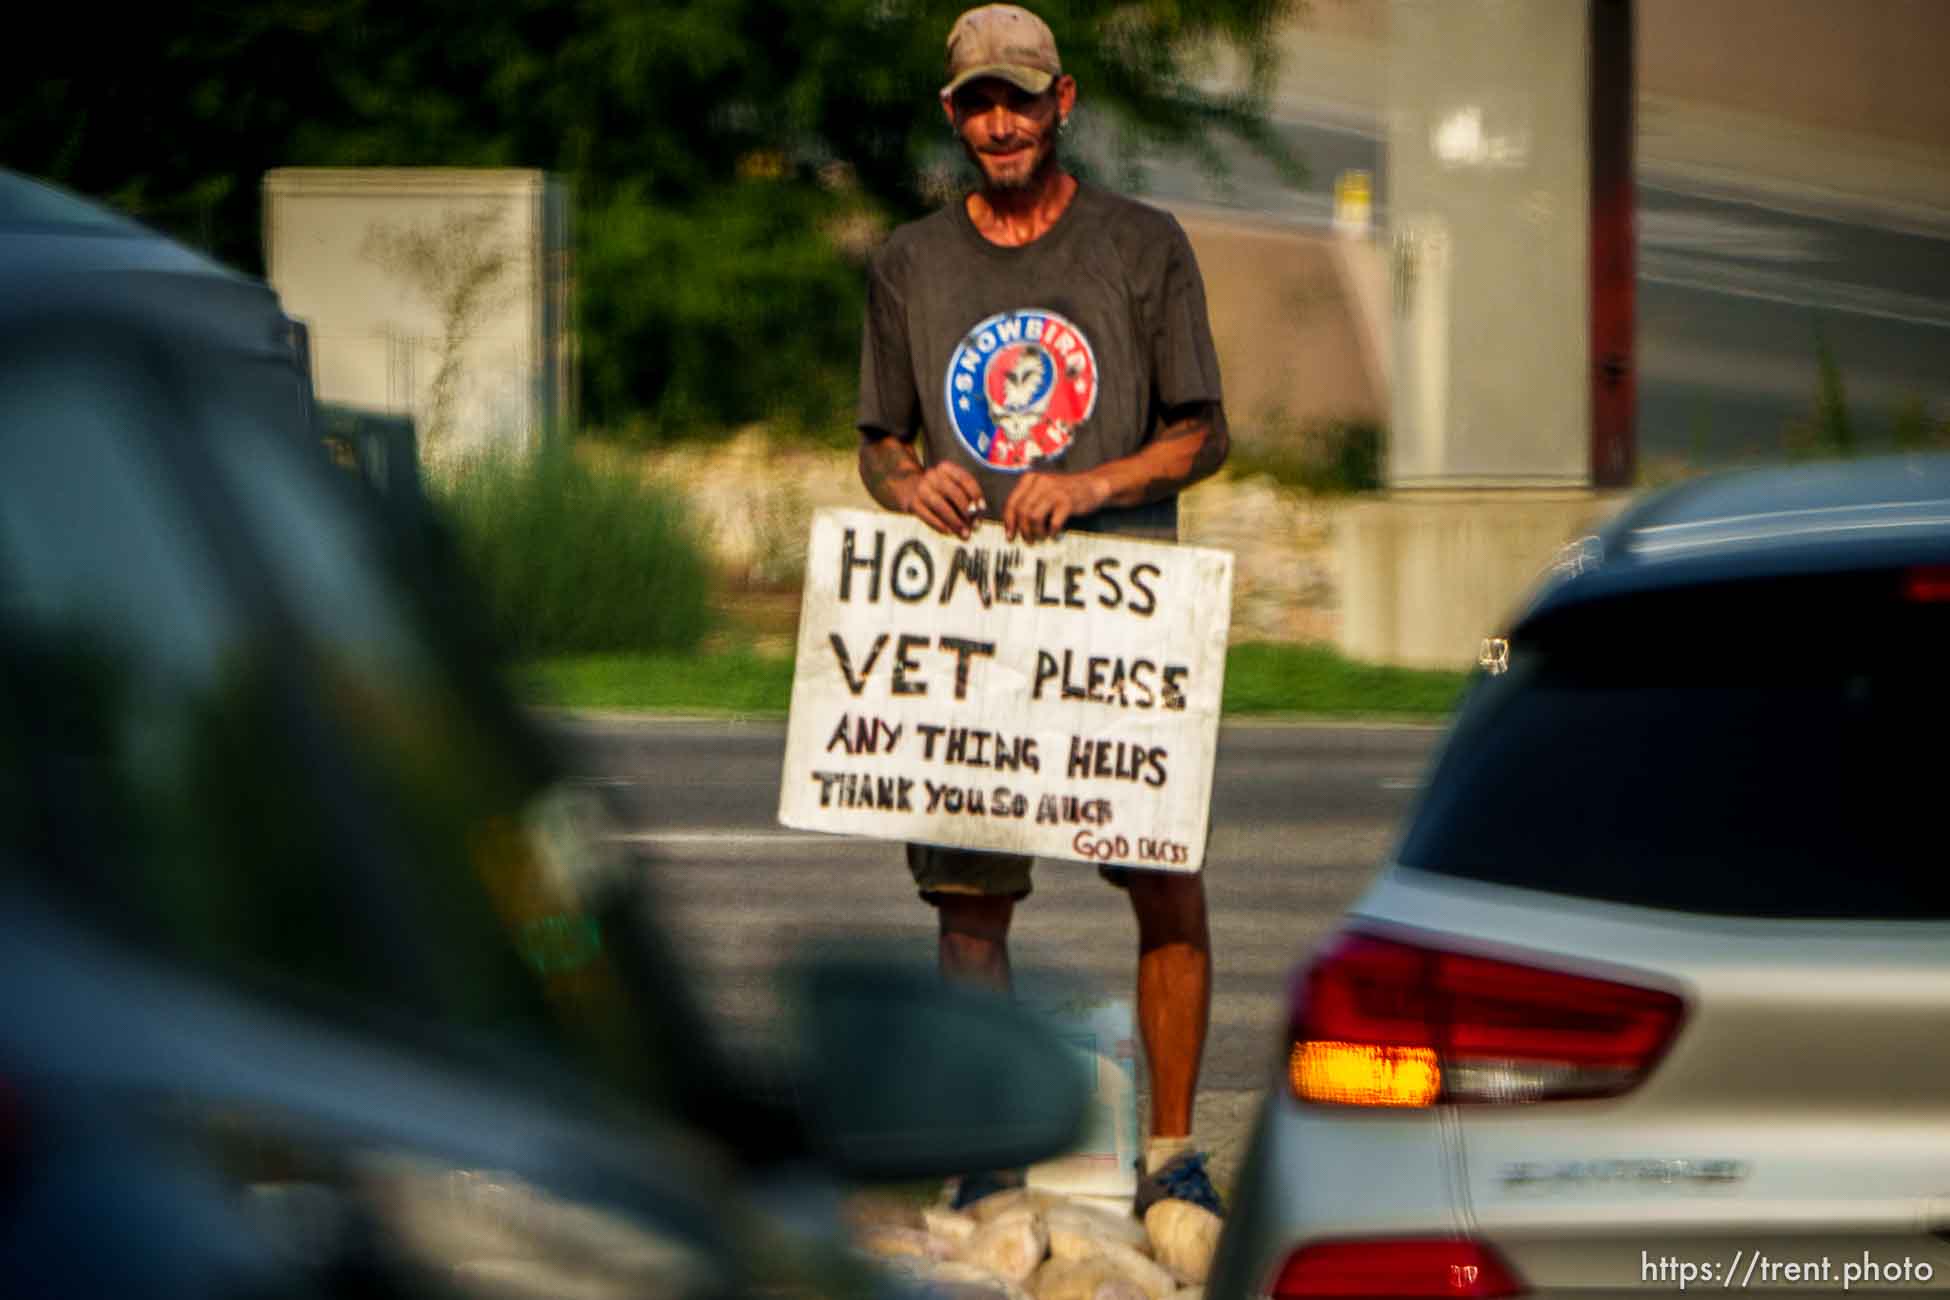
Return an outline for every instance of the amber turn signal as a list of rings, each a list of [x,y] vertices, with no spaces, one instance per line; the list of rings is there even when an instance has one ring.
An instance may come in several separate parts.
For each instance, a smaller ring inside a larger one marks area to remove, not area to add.
[[[1434,1104],[1441,1088],[1441,1073],[1434,1049],[1309,1040],[1295,1043],[1290,1053],[1288,1071],[1290,1088],[1297,1099],[1316,1103],[1383,1107],[1426,1107]]]

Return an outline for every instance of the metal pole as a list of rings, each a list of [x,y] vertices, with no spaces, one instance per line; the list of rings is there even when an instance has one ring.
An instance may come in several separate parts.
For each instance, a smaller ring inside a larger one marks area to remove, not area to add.
[[[1634,136],[1635,124],[1634,0],[1590,0],[1591,334],[1591,442],[1593,486],[1600,488],[1630,488],[1637,473],[1635,328],[1636,318],[1635,271],[1636,253]]]

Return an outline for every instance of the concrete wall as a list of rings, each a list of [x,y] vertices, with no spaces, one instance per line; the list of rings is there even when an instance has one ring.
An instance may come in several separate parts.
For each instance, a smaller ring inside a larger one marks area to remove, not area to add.
[[[824,507],[866,508],[870,505],[852,453],[770,441],[756,431],[719,445],[678,445],[636,455],[596,444],[580,448],[594,462],[632,468],[646,480],[671,485],[687,500],[707,533],[715,566],[731,597],[796,591],[803,574],[807,534],[813,512]],[[1264,476],[1244,477],[1227,471],[1193,488],[1181,500],[1180,532],[1185,544],[1222,548],[1235,555],[1232,640],[1333,642],[1337,634],[1340,583],[1334,568],[1333,525],[1342,500],[1310,498],[1281,488]]]
[[[1361,660],[1464,669],[1473,663],[1482,638],[1504,630],[1516,603],[1564,544],[1593,531],[1628,498],[1577,492],[1417,492],[1406,499],[1313,499],[1280,488],[1264,477],[1243,477],[1227,472],[1190,490],[1181,504],[1181,535],[1185,544],[1223,548],[1235,556],[1231,640],[1334,643]],[[786,651],[812,512],[826,506],[862,508],[867,502],[851,453],[774,444],[750,435],[719,446],[678,446],[630,458],[645,478],[673,486],[687,498],[706,527],[728,601],[777,600],[782,629],[775,649]],[[586,454],[615,459],[615,449],[592,447]]]
[[[1463,669],[1474,663],[1482,638],[1502,634],[1514,609],[1564,546],[1592,532],[1628,498],[1624,495],[1528,489],[1513,491],[1416,492],[1351,503],[1337,512],[1335,544],[1339,585],[1338,647],[1353,658],[1415,667]]]

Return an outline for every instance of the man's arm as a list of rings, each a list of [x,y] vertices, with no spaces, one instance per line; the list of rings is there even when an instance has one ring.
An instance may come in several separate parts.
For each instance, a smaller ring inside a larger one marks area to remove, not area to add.
[[[1229,454],[1229,436],[1222,405],[1204,402],[1171,411],[1156,437],[1134,454],[1076,473],[1032,472],[1022,478],[1003,507],[1002,520],[1007,537],[1035,541],[1058,534],[1069,521],[1107,507],[1129,507],[1169,498],[1217,471]]]
[[[859,449],[858,460],[861,479],[871,497],[884,508],[901,513],[907,513],[907,500],[912,490],[912,481],[919,478],[923,469],[910,443],[892,436],[862,437]]]
[[[874,500],[887,509],[915,515],[937,531],[966,541],[971,534],[970,519],[985,509],[980,488],[972,473],[947,461],[924,469],[911,443],[892,436],[863,437],[858,455],[861,480]]]
[[[924,467],[913,445],[920,425],[921,402],[914,383],[903,299],[880,254],[869,260],[866,309],[862,331],[859,427],[862,436],[858,456],[861,479],[872,498],[886,509],[917,516],[938,532],[965,540],[971,535],[969,520],[985,508],[978,482],[965,468],[945,463]]]

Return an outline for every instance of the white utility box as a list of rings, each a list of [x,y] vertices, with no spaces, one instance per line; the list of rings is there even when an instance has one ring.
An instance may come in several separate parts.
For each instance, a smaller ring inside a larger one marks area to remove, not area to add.
[[[419,169],[280,169],[265,175],[264,226],[266,272],[286,311],[309,326],[315,386],[319,401],[413,417],[423,460],[435,465],[488,449],[524,450],[575,420],[568,195],[564,186],[539,170]]]

